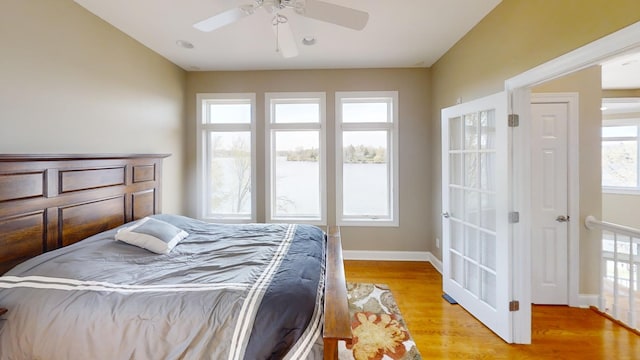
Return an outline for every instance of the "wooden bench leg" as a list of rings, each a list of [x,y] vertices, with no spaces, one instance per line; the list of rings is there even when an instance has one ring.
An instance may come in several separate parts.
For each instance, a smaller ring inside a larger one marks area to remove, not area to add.
[[[329,339],[325,338],[324,341],[324,354],[323,359],[326,360],[338,360],[338,340],[336,339]]]

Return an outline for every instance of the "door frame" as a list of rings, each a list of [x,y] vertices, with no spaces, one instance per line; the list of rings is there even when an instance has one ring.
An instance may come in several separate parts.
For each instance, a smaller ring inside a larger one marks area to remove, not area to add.
[[[567,285],[568,305],[575,307],[582,305],[579,300],[579,276],[580,258],[579,254],[580,210],[579,202],[580,194],[579,169],[579,94],[575,92],[563,92],[559,93],[552,92],[532,93],[530,103],[568,103],[567,134],[567,192],[568,190],[567,214],[571,220],[567,223],[567,250],[568,260],[567,267],[568,281]],[[529,121],[525,126],[530,127],[530,121]],[[528,133],[532,135],[530,139],[534,137],[530,130]],[[526,153],[530,156],[531,152]]]
[[[520,126],[513,131],[513,186],[512,207],[520,212],[520,223],[512,225],[514,239],[520,239],[513,242],[512,253],[513,299],[518,299],[521,305],[520,310],[513,313],[513,335],[514,343],[531,343],[531,235],[531,205],[529,200],[531,167],[529,152],[530,147],[529,134],[526,130],[531,120],[530,104],[531,96],[530,88],[539,84],[597,64],[608,58],[634,50],[640,49],[640,21],[618,31],[506,80],[505,89],[509,95],[509,113],[520,115]],[[581,218],[575,222],[582,222]]]

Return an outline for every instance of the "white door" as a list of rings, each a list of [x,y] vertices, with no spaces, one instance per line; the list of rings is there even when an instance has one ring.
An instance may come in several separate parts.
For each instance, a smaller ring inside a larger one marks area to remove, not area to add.
[[[442,167],[443,245],[443,290],[474,316],[507,342],[512,342],[512,317],[509,307],[511,291],[509,221],[508,207],[509,195],[509,171],[508,162],[510,152],[507,113],[507,97],[505,92],[448,108],[442,110]]]
[[[531,145],[532,177],[531,181],[532,227],[531,245],[532,251],[532,302],[536,304],[568,304],[568,220],[568,172],[567,151],[568,139],[567,135],[569,107],[568,103],[532,103],[532,117],[531,121],[532,141]]]

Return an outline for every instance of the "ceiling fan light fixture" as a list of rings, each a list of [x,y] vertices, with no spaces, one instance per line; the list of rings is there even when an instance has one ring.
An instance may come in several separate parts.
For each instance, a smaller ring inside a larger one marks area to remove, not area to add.
[[[302,44],[306,45],[307,46],[311,46],[315,44],[316,42],[316,38],[313,36],[304,36],[302,40]]]
[[[177,40],[176,43],[176,45],[182,48],[187,49],[193,49],[194,47],[194,46],[191,42],[184,40]]]
[[[302,44],[304,45],[311,46],[316,44],[316,40],[317,41],[315,36],[306,36],[302,38]]]
[[[286,16],[276,13],[272,20],[272,24],[273,26],[277,26],[280,24],[286,23],[288,22],[288,18]]]
[[[248,4],[239,7],[242,12],[247,16],[253,14],[255,11],[255,6],[250,4]]]

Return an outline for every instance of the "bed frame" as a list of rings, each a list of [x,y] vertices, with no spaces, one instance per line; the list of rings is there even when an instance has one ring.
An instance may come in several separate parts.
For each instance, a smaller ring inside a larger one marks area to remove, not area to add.
[[[128,222],[161,212],[161,196],[162,162],[170,154],[75,154],[71,155],[35,154],[0,154],[0,275],[17,264],[42,253],[69,245],[95,234],[111,229]],[[347,299],[340,233],[338,227],[329,227],[326,269],[324,310],[325,320],[323,336],[324,340],[324,360],[338,359],[337,348],[339,340],[351,341],[351,330]]]

